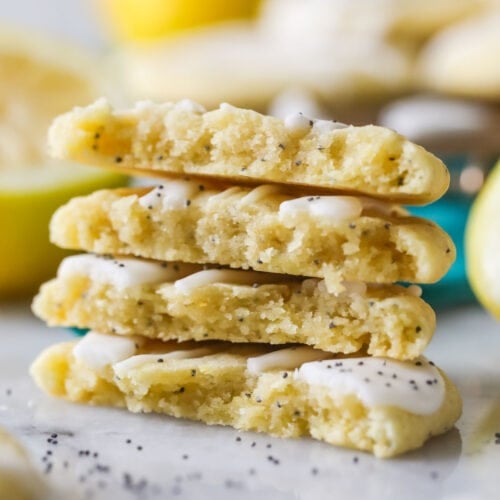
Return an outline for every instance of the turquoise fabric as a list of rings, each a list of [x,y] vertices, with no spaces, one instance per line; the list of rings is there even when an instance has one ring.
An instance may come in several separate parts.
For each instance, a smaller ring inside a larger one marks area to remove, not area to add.
[[[435,284],[422,286],[424,299],[436,309],[463,304],[476,301],[467,279],[465,260],[464,237],[467,220],[470,208],[475,197],[463,193],[450,191],[438,201],[423,207],[410,207],[409,210],[412,214],[432,220],[442,227],[452,237],[457,249],[457,259],[445,277],[439,282]],[[453,177],[458,177],[468,161],[465,155],[442,157]],[[494,162],[493,157],[488,167],[492,166]]]
[[[86,334],[89,330],[90,329],[85,329],[73,327],[72,327],[68,329],[78,336],[82,336]]]
[[[457,248],[457,259],[444,278],[435,284],[422,286],[424,299],[437,309],[449,306],[467,303],[474,301],[474,296],[467,280],[465,264],[464,233],[469,211],[472,201],[471,197],[463,196],[459,194],[449,194],[431,205],[420,207],[410,207],[410,213],[432,220],[442,227],[451,237]]]

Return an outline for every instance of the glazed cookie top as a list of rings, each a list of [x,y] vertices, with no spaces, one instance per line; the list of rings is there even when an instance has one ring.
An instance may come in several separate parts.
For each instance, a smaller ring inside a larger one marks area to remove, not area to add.
[[[217,178],[242,184],[270,183],[285,184],[297,190],[363,194],[410,204],[425,204],[438,198],[448,189],[449,173],[442,162],[424,149],[391,130],[373,125],[357,127],[326,120],[316,120],[299,113],[288,116],[284,120],[224,104],[214,111],[207,111],[200,105],[188,100],[172,103],[157,104],[147,101],[139,102],[131,109],[115,110],[104,98],[87,107],[78,108],[56,119],[49,132],[49,147],[53,157],[113,168],[131,170],[141,173],[154,171],[174,175],[186,174]]]

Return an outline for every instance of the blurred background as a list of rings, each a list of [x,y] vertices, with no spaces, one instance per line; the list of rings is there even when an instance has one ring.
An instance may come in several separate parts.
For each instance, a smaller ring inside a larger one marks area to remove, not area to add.
[[[423,288],[425,297],[436,308],[473,301],[473,295],[466,275],[464,234],[470,209],[500,154],[500,0],[218,0],[18,0],[0,5],[0,297],[5,299],[33,293],[41,282],[51,277],[63,253],[48,244],[48,221],[55,208],[74,195],[89,192],[99,187],[124,185],[128,178],[87,167],[72,168],[47,160],[45,149],[46,129],[55,115],[104,95],[119,105],[140,99],[171,100],[190,98],[214,109],[223,101],[282,117],[294,111],[353,124],[378,123],[394,129],[435,153],[446,162],[452,174],[451,191],[441,200],[427,207],[411,208],[412,212],[435,220],[451,234],[458,248],[457,262],[441,283]],[[467,244],[470,253],[485,247],[479,234],[491,232],[491,222],[500,216],[500,203],[477,203],[474,236]],[[488,183],[488,198],[500,199],[500,174]],[[500,279],[500,244],[487,254]]]

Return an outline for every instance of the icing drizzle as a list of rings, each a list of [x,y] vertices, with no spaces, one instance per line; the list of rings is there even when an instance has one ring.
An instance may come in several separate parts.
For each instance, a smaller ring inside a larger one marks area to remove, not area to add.
[[[259,375],[269,370],[294,370],[293,379],[307,384],[312,387],[319,387],[330,391],[333,396],[353,394],[369,407],[386,406],[395,406],[414,414],[429,415],[437,411],[443,403],[445,395],[445,383],[440,373],[433,363],[422,357],[412,361],[400,361],[378,357],[333,358],[333,354],[314,349],[307,346],[299,346],[280,349],[247,359],[247,372],[252,375]],[[148,363],[162,363],[170,360],[193,359],[220,353],[225,349],[223,344],[193,347],[169,350],[168,344],[164,345],[167,352],[159,352],[135,355],[144,340],[139,337],[125,337],[89,332],[73,349],[74,356],[96,371],[101,371],[110,365],[118,377],[125,377],[128,371]]]
[[[61,263],[58,270],[58,277],[65,278],[75,274],[87,276],[93,281],[103,283],[108,283],[120,289],[145,284],[154,284],[172,281],[183,277],[202,268],[200,265],[155,262],[132,258],[115,258],[108,256],[102,256],[90,254],[83,254],[65,258]]]
[[[355,394],[366,406],[396,406],[415,414],[429,415],[438,410],[443,403],[445,392],[445,387],[443,379],[436,367],[424,357],[405,362],[377,357],[365,357],[361,358],[351,358],[312,362],[304,364],[294,372],[294,377],[312,386],[321,386],[327,388],[334,394]]]
[[[64,279],[76,275],[88,276],[91,280],[100,283],[106,283],[120,289],[147,284],[173,283],[176,290],[182,293],[188,293],[194,289],[205,285],[221,283],[237,285],[272,284],[293,281],[293,277],[276,274],[243,270],[221,269],[203,269],[202,265],[182,263],[164,263],[147,261],[136,258],[115,258],[90,254],[83,254],[65,258],[61,263],[58,272],[58,277]]]
[[[339,122],[328,120],[319,120],[310,118],[299,112],[289,114],[285,117],[284,122],[285,127],[292,133],[307,133],[313,128],[319,131],[319,133],[325,133],[336,130],[337,130],[349,127],[346,124]]]
[[[90,331],[79,341],[73,350],[74,357],[93,369],[99,372],[107,366],[126,359],[135,354],[138,344],[142,341],[137,337],[123,337],[112,335],[108,335]]]
[[[341,221],[354,219],[361,215],[363,208],[363,203],[359,198],[351,196],[309,196],[288,200],[280,203],[279,214],[280,219],[285,220],[295,216],[300,213],[307,213],[313,216],[324,217]]]
[[[210,284],[220,283],[238,285],[247,285],[271,283],[279,283],[286,280],[290,281],[294,279],[281,275],[275,275],[266,273],[241,270],[217,269],[210,269],[197,272],[176,281],[174,285],[177,290],[183,293],[188,293],[192,290],[199,287]]]
[[[328,195],[326,196],[308,196],[289,199],[281,203],[279,209],[279,217],[285,220],[298,214],[306,212],[313,216],[340,220],[349,220],[359,217],[364,210],[374,210],[388,216],[405,215],[405,211],[398,206],[371,198],[337,195]],[[183,179],[181,180],[170,180],[152,189],[146,194],[139,198],[139,204],[145,208],[150,209],[160,207],[164,210],[172,210],[189,209],[193,198],[203,191],[207,191],[209,195],[208,202],[213,203],[244,191],[241,187],[235,186],[221,190],[209,184],[203,185],[194,180]],[[260,185],[247,192],[239,201],[240,206],[255,204],[269,196],[282,194],[281,186],[267,185]]]
[[[171,360],[193,359],[214,354],[214,348],[208,346],[196,348],[175,350],[164,353],[142,354],[132,356],[113,364],[113,369],[116,375],[122,378],[126,376],[127,372],[130,370],[151,362],[156,363],[162,363]]]
[[[293,369],[308,361],[319,360],[333,357],[332,353],[328,353],[323,351],[317,350],[307,346],[300,346],[275,350],[275,351],[247,359],[247,369],[250,374],[259,374],[272,369]]]
[[[190,206],[192,197],[200,190],[199,184],[191,180],[179,179],[181,180],[169,180],[153,189],[143,196],[139,198],[139,204],[145,208],[152,209],[160,206],[165,210],[176,210],[186,208]]]

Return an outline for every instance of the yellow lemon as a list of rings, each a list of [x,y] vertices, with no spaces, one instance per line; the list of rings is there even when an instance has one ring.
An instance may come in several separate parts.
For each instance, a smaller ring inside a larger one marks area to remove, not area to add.
[[[467,270],[470,283],[479,300],[496,318],[500,320],[500,163],[499,161],[493,171],[489,176],[485,185],[474,202],[467,225],[466,234],[466,248]]]
[[[121,175],[79,166],[66,166],[49,161],[45,154],[46,131],[54,116],[78,104],[86,104],[99,96],[103,88],[102,82],[95,77],[100,73],[93,60],[76,49],[57,42],[38,37],[31,33],[19,32],[0,25],[0,259],[0,298],[31,292],[44,280],[52,276],[63,253],[48,242],[48,223],[53,210],[73,196],[89,192],[102,186],[113,186],[124,183],[125,178]]]
[[[123,40],[148,40],[157,38],[186,29],[229,19],[248,18],[255,16],[258,9],[259,0],[123,0],[96,0],[96,4],[103,12],[115,36]]]
[[[0,172],[0,232],[1,236],[0,251],[0,298],[6,298],[33,293],[40,283],[52,277],[60,260],[69,253],[50,244],[48,226],[51,215],[61,205],[74,196],[91,192],[101,187],[111,187],[123,185],[123,178],[115,174],[76,165],[55,165],[51,167],[44,166],[38,169],[26,168],[18,169],[12,172]]]

